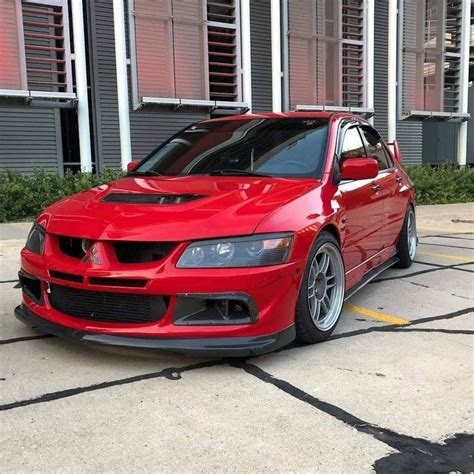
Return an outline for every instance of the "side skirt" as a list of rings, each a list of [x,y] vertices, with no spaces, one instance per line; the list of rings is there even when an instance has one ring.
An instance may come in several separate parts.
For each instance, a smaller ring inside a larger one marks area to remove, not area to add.
[[[394,256],[388,260],[380,265],[374,268],[366,274],[364,276],[361,280],[346,292],[344,301],[348,299],[380,274],[386,270],[391,267],[399,261],[399,258],[396,256]]]

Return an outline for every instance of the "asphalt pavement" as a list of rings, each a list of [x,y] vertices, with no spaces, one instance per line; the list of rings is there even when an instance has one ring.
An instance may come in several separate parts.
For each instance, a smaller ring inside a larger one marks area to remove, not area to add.
[[[16,281],[20,254],[30,223],[0,225],[0,399],[0,472],[79,472],[127,471],[184,472],[329,472],[474,471],[474,374],[473,328],[474,302],[474,204],[449,206],[428,206],[418,208],[419,245],[415,264],[407,270],[389,269],[349,300],[334,335],[326,343],[310,346],[292,345],[274,354],[240,360],[202,359],[168,353],[126,349],[107,349],[71,342],[39,333],[15,320],[13,310],[22,297]]]

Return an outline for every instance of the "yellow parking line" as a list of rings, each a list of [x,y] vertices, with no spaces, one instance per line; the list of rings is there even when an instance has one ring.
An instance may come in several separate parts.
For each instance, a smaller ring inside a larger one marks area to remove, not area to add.
[[[466,262],[470,262],[474,263],[474,257],[468,258],[469,257],[458,256],[440,253],[421,251],[417,251],[417,254],[420,255],[431,256],[436,257],[461,261]]]
[[[347,303],[344,306],[345,309],[351,312],[356,313],[378,320],[386,322],[391,324],[402,325],[409,325],[411,321],[402,319],[397,317],[374,311],[364,307],[357,306]]]
[[[417,230],[424,230],[431,231],[448,233],[453,234],[458,233],[462,234],[463,233],[467,233],[471,232],[470,230],[466,229],[441,228],[435,227],[431,227],[417,226]]]

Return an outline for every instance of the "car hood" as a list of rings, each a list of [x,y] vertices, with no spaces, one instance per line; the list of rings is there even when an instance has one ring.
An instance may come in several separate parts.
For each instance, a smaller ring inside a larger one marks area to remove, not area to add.
[[[66,198],[47,208],[38,221],[46,226],[48,233],[100,240],[171,241],[183,241],[228,236],[252,234],[263,219],[277,209],[320,185],[320,181],[312,179],[288,179],[284,178],[187,176],[183,177],[127,177]],[[154,202],[144,204],[135,202],[145,198]],[[103,202],[130,200],[134,203]],[[176,196],[185,202],[174,203]]]

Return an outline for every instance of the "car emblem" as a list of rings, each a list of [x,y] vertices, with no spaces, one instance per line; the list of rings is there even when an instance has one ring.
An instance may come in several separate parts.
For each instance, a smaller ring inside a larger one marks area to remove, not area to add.
[[[94,243],[95,242],[89,239],[82,239],[81,243],[81,247],[85,254],[87,253]]]
[[[90,260],[94,265],[99,265],[101,262],[100,258],[97,255],[98,250],[96,245],[92,243],[92,247],[91,245],[86,252],[86,253],[82,260],[83,263],[88,263]],[[83,248],[84,250],[84,245]]]

